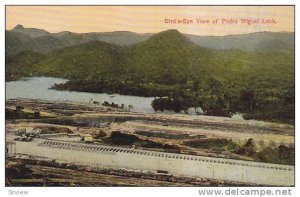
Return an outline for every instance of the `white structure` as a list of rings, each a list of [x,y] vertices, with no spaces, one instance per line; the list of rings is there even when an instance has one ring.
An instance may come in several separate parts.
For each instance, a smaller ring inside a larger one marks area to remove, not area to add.
[[[8,156],[17,154],[16,153],[16,142],[14,141],[6,141],[6,155]]]
[[[28,142],[16,141],[16,152],[19,154],[25,154],[45,157],[53,159],[84,164],[94,164],[114,168],[123,168],[143,171],[162,172],[166,172],[170,174],[184,176],[208,178],[267,185],[290,186],[294,185],[294,166],[283,165],[244,161],[228,159],[217,158],[180,154],[150,151],[135,149],[114,147],[98,145],[70,142],[54,140],[37,139],[32,142]]]

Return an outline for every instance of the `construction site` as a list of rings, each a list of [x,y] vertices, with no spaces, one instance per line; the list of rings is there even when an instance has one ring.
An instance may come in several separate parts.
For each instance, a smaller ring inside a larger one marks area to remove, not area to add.
[[[294,127],[290,125],[250,120],[242,120],[224,117],[192,116],[181,114],[145,114],[127,111],[122,109],[92,104],[69,102],[58,102],[29,99],[6,100],[6,186],[13,186],[129,186],[294,186]]]

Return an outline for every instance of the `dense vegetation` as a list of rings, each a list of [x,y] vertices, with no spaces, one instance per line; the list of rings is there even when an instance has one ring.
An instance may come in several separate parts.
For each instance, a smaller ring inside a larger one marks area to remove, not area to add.
[[[272,50],[261,52],[246,52],[238,49],[216,50],[200,47],[181,34],[176,30],[169,30],[154,35],[145,41],[129,46],[119,46],[112,44],[96,41],[76,46],[72,46],[57,50],[45,55],[33,53],[19,54],[12,58],[8,58],[6,72],[7,80],[14,79],[10,76],[23,76],[36,75],[61,77],[71,79],[66,84],[56,84],[53,88],[61,90],[73,90],[91,92],[119,93],[127,95],[150,96],[157,97],[152,104],[155,110],[165,110],[184,111],[192,107],[201,107],[205,114],[226,116],[238,112],[243,113],[245,118],[288,122],[293,123],[295,103],[294,98],[294,52],[289,50],[280,50],[280,52]]]
[[[252,138],[249,138],[245,143],[239,144],[230,140],[222,138],[205,138],[203,139],[197,139],[186,141],[184,141],[184,145],[196,148],[207,149],[217,153],[220,153],[224,151],[228,151],[242,156],[246,156],[251,158],[255,161],[270,163],[273,163],[289,165],[295,165],[295,147],[290,147],[283,145],[279,145],[279,146],[274,143],[270,142],[270,144],[260,144],[259,148]]]
[[[12,57],[6,57],[6,70],[5,75],[6,81],[9,81],[18,79],[25,76],[31,76],[33,73],[33,65],[44,58],[46,56],[30,51],[23,51]]]

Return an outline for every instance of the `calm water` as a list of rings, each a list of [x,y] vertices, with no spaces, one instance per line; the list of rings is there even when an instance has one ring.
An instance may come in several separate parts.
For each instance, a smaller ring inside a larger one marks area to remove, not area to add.
[[[64,79],[48,77],[32,77],[30,78],[24,78],[18,81],[6,82],[6,99],[19,98],[25,98],[38,99],[58,101],[62,101],[89,102],[91,98],[95,101],[103,102],[106,101],[110,103],[114,102],[114,103],[119,105],[124,104],[127,108],[128,104],[133,106],[133,111],[139,112],[150,113],[155,112],[151,106],[151,102],[155,99],[152,97],[126,96],[117,94],[95,93],[91,93],[71,91],[61,91],[49,89],[53,84],[58,83],[63,83],[69,80]]]

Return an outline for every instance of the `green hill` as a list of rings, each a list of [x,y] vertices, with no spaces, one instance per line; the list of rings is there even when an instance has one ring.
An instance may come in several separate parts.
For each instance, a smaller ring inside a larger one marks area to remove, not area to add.
[[[33,38],[27,35],[20,32],[10,31],[6,31],[5,33],[6,37],[5,39],[6,43],[5,48],[6,54],[6,58],[11,57],[18,54],[18,53],[29,50],[38,53],[44,53],[44,54],[52,51],[56,49],[60,49],[66,46],[58,39],[52,36],[48,35],[44,36],[36,37]]]
[[[16,80],[22,77],[26,76],[30,76],[34,74],[34,65],[38,63],[40,61],[45,58],[45,55],[44,55],[30,51],[23,51],[14,56],[6,58],[5,75],[6,81]]]
[[[96,41],[76,46],[66,47],[66,48],[54,51],[49,54],[41,61],[34,65],[34,72],[40,75],[62,77],[70,79],[93,80],[100,79],[100,76],[105,76],[114,75],[118,72],[118,68],[120,64],[119,58],[122,56],[120,47],[110,44]]]
[[[160,97],[153,102],[154,109],[159,110],[167,109],[176,111],[185,110],[191,107],[201,107],[207,115],[230,115],[230,113],[240,112],[244,113],[246,118],[288,121],[294,121],[294,53],[288,50],[278,51],[248,52],[237,49],[217,50],[201,47],[176,30],[168,30],[154,35],[145,41],[128,46],[122,46],[96,41],[55,50],[45,55],[31,54],[21,54],[11,59],[7,65],[6,76],[14,75],[17,67],[18,72],[27,75],[35,75],[61,77],[71,79],[65,84],[57,84],[53,88],[91,92],[119,93],[127,95],[150,96]],[[274,47],[280,45],[280,43],[270,45]],[[26,62],[22,68],[21,62]]]
[[[200,47],[193,43],[187,38],[181,34],[176,30],[168,30],[154,35],[146,41],[129,47],[125,56],[126,59],[127,71],[129,77],[142,82],[147,82],[163,84],[175,84],[185,82],[193,75],[201,71],[208,71],[211,66],[210,59],[212,55],[212,50]]]

